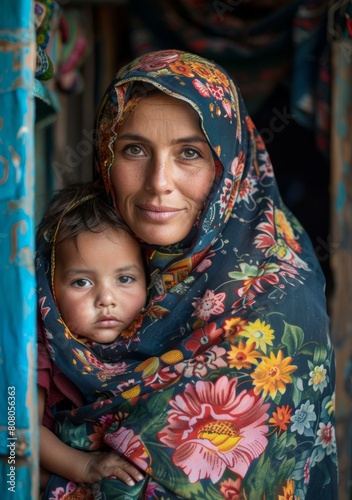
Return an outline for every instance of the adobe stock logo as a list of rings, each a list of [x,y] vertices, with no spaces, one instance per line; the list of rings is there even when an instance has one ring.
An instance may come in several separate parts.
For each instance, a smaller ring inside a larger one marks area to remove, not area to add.
[[[55,176],[57,180],[62,182],[65,175],[69,175],[73,173],[82,162],[84,158],[91,156],[93,152],[96,141],[96,130],[94,129],[89,131],[85,130],[82,131],[83,139],[77,144],[75,149],[70,146],[65,146],[65,154],[64,163],[57,161],[52,161],[52,166]]]
[[[269,127],[264,127],[259,130],[258,131],[261,137],[265,144],[272,142],[276,134],[281,132],[289,125],[291,121],[294,121],[295,115],[288,112],[286,105],[281,111],[275,108],[272,111],[273,115],[269,122]]]
[[[245,0],[229,0],[225,1],[217,0],[213,0],[212,4],[220,20],[223,21],[224,19],[224,14],[228,12],[233,12],[234,9],[241,4]]]

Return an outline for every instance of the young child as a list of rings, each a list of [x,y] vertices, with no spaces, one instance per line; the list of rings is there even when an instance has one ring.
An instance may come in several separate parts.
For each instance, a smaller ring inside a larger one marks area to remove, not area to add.
[[[98,343],[112,343],[133,321],[144,306],[146,299],[146,276],[140,247],[114,210],[96,193],[92,184],[71,186],[59,192],[51,203],[44,217],[37,236],[39,241],[43,236],[48,243],[47,251],[51,253],[51,285],[54,298],[62,320],[72,335],[83,344]],[[94,483],[107,476],[114,476],[131,486],[144,477],[130,462],[114,452],[84,452],[65,445],[53,432],[53,417],[50,406],[66,398],[74,402],[81,400],[76,387],[65,377],[51,360],[43,343],[38,344],[38,396],[39,404],[41,484],[43,488],[51,473],[79,483]]]

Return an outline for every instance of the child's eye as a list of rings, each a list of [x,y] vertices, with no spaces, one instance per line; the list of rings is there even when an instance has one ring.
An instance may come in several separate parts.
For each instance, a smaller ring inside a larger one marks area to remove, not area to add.
[[[190,160],[198,158],[201,156],[198,150],[197,150],[193,148],[187,148],[182,151],[181,156],[185,159]]]
[[[118,279],[119,282],[123,284],[129,284],[136,280],[133,277],[129,276],[120,276]]]
[[[92,284],[88,279],[83,278],[81,279],[76,280],[71,284],[76,287],[81,288],[89,286],[93,285]]]

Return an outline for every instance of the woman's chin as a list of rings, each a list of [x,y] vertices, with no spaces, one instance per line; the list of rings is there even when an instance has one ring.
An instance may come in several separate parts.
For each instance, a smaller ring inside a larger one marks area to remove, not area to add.
[[[148,244],[162,246],[166,246],[178,243],[187,237],[192,228],[192,225],[186,224],[183,222],[180,226],[174,225],[171,226],[166,224],[156,225],[158,224],[149,224],[142,227],[131,228],[134,232],[138,239]]]

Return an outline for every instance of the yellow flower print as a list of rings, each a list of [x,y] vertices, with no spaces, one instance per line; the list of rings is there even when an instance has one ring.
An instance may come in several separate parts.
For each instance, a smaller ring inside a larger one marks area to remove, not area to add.
[[[283,495],[278,495],[278,500],[300,500],[300,498],[295,495],[294,492],[294,486],[295,488],[294,482],[292,479],[288,479],[287,482],[286,486],[283,487]]]
[[[297,370],[297,366],[291,364],[293,358],[289,357],[284,358],[282,350],[278,350],[277,358],[274,353],[270,353],[270,358],[266,357],[262,358],[262,361],[251,375],[254,381],[255,388],[254,391],[256,395],[263,391],[263,398],[269,393],[273,400],[276,396],[277,392],[284,393],[286,389],[286,384],[293,382],[290,374]]]
[[[255,346],[255,342],[247,344],[243,339],[236,345],[231,345],[231,352],[228,353],[229,365],[230,367],[238,369],[249,369],[252,364],[257,364],[257,358],[263,356],[259,352],[254,350]]]
[[[71,332],[67,326],[61,318],[59,318],[58,321],[58,323],[61,323],[63,325],[64,329],[64,336],[69,339],[70,338],[74,338],[76,339],[77,337],[71,333]]]
[[[272,335],[274,331],[271,327],[258,319],[254,322],[249,322],[247,326],[244,327],[244,332],[241,334],[246,337],[251,341],[256,343],[256,348],[260,348],[266,354],[267,345],[272,345],[272,339],[274,339],[274,335]]]
[[[238,317],[234,317],[225,319],[223,326],[223,329],[225,333],[224,338],[229,341],[231,342],[241,333],[243,333],[243,329],[245,325],[246,327],[247,322],[246,320],[241,318],[241,317],[236,316]]]
[[[334,393],[331,398],[325,406],[325,408],[329,416],[331,416],[335,411],[335,393]]]
[[[319,365],[321,366],[315,366],[313,370],[309,373],[310,377],[311,377],[308,383],[309,386],[313,386],[314,391],[320,390],[322,394],[325,387],[327,387],[328,382],[327,371],[324,367],[324,365]]]

